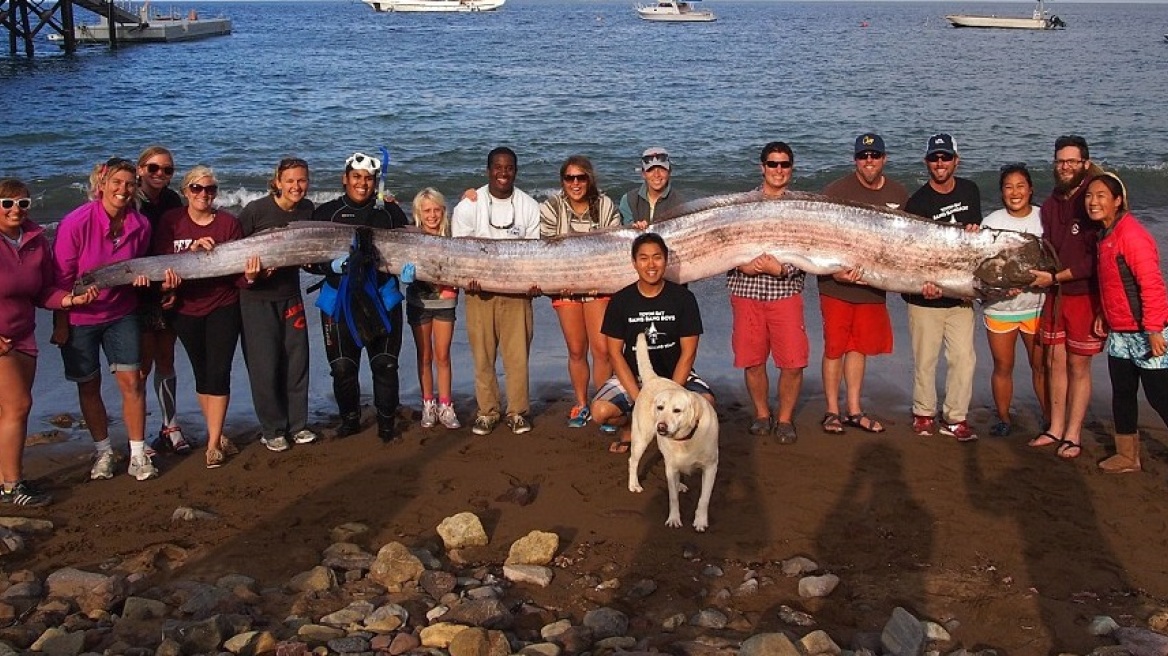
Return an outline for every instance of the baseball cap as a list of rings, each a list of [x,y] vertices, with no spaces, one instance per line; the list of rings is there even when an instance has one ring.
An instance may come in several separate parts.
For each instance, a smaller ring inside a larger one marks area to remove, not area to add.
[[[880,135],[873,133],[866,133],[859,136],[855,141],[854,154],[857,155],[864,152],[874,152],[882,155],[886,153],[884,141]]]
[[[942,153],[957,156],[957,149],[955,140],[951,135],[943,133],[938,133],[929,138],[925,155],[927,157],[936,153]]]
[[[661,147],[653,147],[644,151],[641,158],[642,164],[642,171],[648,172],[651,168],[659,166],[663,167],[667,170],[671,170],[671,164],[668,151]]]

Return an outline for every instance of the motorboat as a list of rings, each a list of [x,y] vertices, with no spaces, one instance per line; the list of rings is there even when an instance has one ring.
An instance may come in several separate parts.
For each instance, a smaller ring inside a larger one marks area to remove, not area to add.
[[[460,12],[472,12],[493,11],[504,5],[505,0],[362,0],[378,12],[435,12],[439,13]]]
[[[994,15],[973,15],[965,14],[947,15],[946,19],[955,27],[993,28],[1044,30],[1062,29],[1067,25],[1056,15],[1052,15],[1045,9],[1043,0],[1038,0],[1031,17],[1006,17]]]
[[[663,22],[711,22],[716,20],[716,16],[711,11],[695,9],[693,3],[698,0],[659,0],[656,4],[648,5],[637,5],[636,9],[639,17],[645,20]]]

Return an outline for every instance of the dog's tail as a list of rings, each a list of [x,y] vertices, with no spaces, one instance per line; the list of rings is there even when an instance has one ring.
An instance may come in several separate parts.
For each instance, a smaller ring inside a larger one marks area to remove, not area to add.
[[[647,339],[643,332],[637,335],[635,350],[636,349],[638,372],[642,385],[652,379],[659,377],[653,369],[648,352]]]

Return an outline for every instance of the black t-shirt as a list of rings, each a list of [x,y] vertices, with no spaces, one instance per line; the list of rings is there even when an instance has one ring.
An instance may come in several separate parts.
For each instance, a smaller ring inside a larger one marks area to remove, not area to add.
[[[680,338],[701,335],[703,330],[698,302],[692,292],[677,283],[665,281],[663,290],[655,297],[646,297],[641,294],[635,282],[613,295],[606,310],[601,330],[604,335],[622,339],[624,343],[624,356],[634,374],[638,375],[635,348],[637,334],[646,333],[650,358],[654,371],[661,377],[672,378],[681,354]]]
[[[936,191],[927,182],[910,197],[905,206],[905,211],[943,224],[980,225],[982,218],[979,189],[973,181],[955,176],[955,187],[949,194],[942,194]],[[925,307],[944,308],[955,307],[963,303],[959,299],[942,298],[930,300],[919,294],[903,294],[905,301],[911,304]]]
[[[270,194],[269,195],[250,203],[242,210],[238,217],[243,236],[247,237],[265,230],[287,226],[293,221],[309,220],[315,207],[311,201],[303,199],[289,211],[282,210]],[[272,302],[290,300],[300,297],[300,285],[299,266],[280,267],[269,277],[260,279],[252,286],[241,290],[242,297],[249,300]]]

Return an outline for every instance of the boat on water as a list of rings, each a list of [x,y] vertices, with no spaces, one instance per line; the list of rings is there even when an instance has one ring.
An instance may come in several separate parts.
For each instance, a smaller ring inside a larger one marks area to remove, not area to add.
[[[120,43],[159,43],[185,41],[232,34],[232,20],[224,16],[202,17],[193,9],[184,15],[172,8],[169,13],[151,12],[149,0],[137,10],[139,21],[135,23],[115,22],[115,38]],[[107,17],[103,16],[95,24],[79,24],[74,27],[74,36],[78,44],[108,43],[110,37],[110,24]],[[64,45],[64,38],[59,34],[50,34],[49,40],[59,45]]]
[[[1038,0],[1031,17],[1006,17],[994,15],[980,15],[960,14],[948,15],[944,17],[955,27],[992,28],[1041,30],[1060,29],[1066,27],[1065,22],[1045,9],[1043,0]]]
[[[636,10],[640,19],[659,22],[711,22],[717,20],[712,11],[696,9],[692,3],[698,0],[658,0],[654,5],[637,5]]]
[[[496,10],[504,5],[505,0],[361,0],[378,12],[429,12],[438,13],[461,12],[479,12]]]

